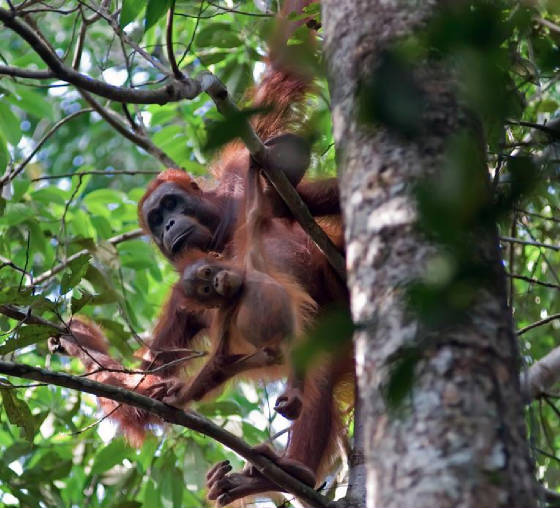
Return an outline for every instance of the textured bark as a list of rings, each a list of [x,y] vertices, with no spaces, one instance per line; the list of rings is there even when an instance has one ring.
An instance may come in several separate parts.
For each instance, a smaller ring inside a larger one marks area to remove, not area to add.
[[[373,129],[356,121],[356,89],[361,78],[374,68],[381,51],[394,40],[418,28],[432,13],[436,2],[405,0],[322,0],[323,26],[332,99],[334,134],[339,157],[347,249],[347,263],[353,319],[363,327],[356,335],[357,372],[364,420],[364,442],[367,479],[366,507],[385,506],[535,506],[536,486],[526,440],[519,383],[518,351],[502,283],[489,290],[480,290],[464,324],[433,333],[416,368],[414,386],[404,408],[396,414],[388,413],[381,392],[389,377],[387,362],[391,355],[415,341],[421,331],[416,317],[406,309],[403,296],[405,284],[422,274],[435,248],[416,232],[417,210],[410,190],[415,182],[441,169],[446,139],[460,127],[462,117],[447,74],[442,69],[426,66],[418,72],[429,105],[425,121],[429,128],[420,141],[406,141],[383,128]],[[492,233],[476,239],[479,255],[494,266],[497,273],[501,270],[496,236]]]

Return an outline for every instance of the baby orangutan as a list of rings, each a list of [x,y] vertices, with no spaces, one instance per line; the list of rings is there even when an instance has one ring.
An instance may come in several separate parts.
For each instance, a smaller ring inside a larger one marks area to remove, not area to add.
[[[202,307],[216,309],[210,333],[217,339],[217,346],[208,368],[204,367],[192,382],[179,394],[173,396],[174,405],[183,404],[193,399],[197,400],[226,380],[238,373],[266,367],[266,376],[282,376],[291,338],[301,333],[303,319],[311,315],[315,308],[315,303],[297,284],[284,275],[278,279],[262,272],[250,269],[243,270],[225,262],[203,259],[185,267],[181,281],[186,297]],[[301,411],[302,401],[303,380],[290,373],[289,388],[276,401],[275,410],[287,418],[296,419]],[[273,373],[270,366],[276,366]]]

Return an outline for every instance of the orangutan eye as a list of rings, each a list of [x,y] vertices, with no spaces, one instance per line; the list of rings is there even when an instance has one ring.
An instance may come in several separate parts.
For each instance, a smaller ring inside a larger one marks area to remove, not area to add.
[[[204,276],[208,278],[211,276],[211,270],[208,266],[207,268],[205,268],[204,272]]]
[[[177,200],[175,196],[169,195],[163,198],[161,203],[164,208],[168,210],[172,210],[176,207],[177,203]]]
[[[211,289],[209,285],[205,285],[200,288],[200,293],[205,296],[206,296],[210,295],[211,291]]]
[[[151,229],[152,229],[160,225],[161,225],[163,219],[162,215],[159,211],[155,211],[149,214],[149,224]]]

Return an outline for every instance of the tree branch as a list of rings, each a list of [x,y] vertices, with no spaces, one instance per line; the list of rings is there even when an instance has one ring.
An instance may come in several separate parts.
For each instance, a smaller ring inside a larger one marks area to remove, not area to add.
[[[560,381],[560,347],[556,347],[540,360],[536,362],[521,374],[521,392],[526,403],[530,403],[540,395],[547,392],[556,382]]]
[[[244,125],[239,135],[247,147],[252,157],[258,162],[264,173],[288,207],[291,212],[302,227],[308,234],[328,260],[331,265],[342,280],[346,280],[345,260],[343,256],[327,235],[316,222],[303,201],[284,173],[278,170],[274,166],[267,163],[267,149],[255,132],[248,120],[244,120]],[[209,94],[220,113],[226,117],[240,113],[237,106],[232,102],[224,85],[211,73],[203,73],[199,78],[203,90]]]
[[[14,31],[24,39],[41,58],[58,78],[82,89],[114,101],[141,104],[163,104],[184,99],[192,99],[201,93],[200,83],[196,80],[187,78],[180,81],[175,80],[161,88],[150,90],[143,90],[114,86],[87,76],[76,71],[62,62],[59,58],[28,24],[18,18],[15,12],[0,8],[0,21],[8,28]]]
[[[560,290],[560,285],[552,283],[545,282],[535,278],[529,277],[523,275],[517,274],[506,273],[507,276],[511,278],[524,281],[529,283],[538,285],[549,288],[554,289]]]
[[[161,162],[164,166],[174,168],[181,168],[178,164],[162,150],[153,143],[150,138],[138,132],[131,131],[124,122],[121,121],[117,114],[110,110],[103,107],[86,91],[78,90],[86,102],[112,127],[124,137],[143,149]]]
[[[49,70],[40,70],[24,69],[11,66],[4,65],[0,65],[0,74],[14,77],[18,77],[30,79],[51,79],[56,78],[56,74]]]
[[[173,48],[173,19],[175,7],[175,0],[172,0],[171,4],[168,11],[167,23],[166,32],[166,42],[168,58],[171,68],[176,79],[182,80],[184,77],[177,64],[174,53]]]
[[[109,170],[108,171],[102,170],[88,170],[84,171],[80,171],[71,173],[64,173],[53,175],[46,175],[30,179],[33,182],[47,180],[52,180],[64,178],[81,177],[88,175],[115,176],[124,175],[137,175],[141,174],[152,175],[157,175],[161,172],[157,170],[117,170],[113,171]]]
[[[53,277],[75,260],[82,256],[89,254],[89,249],[83,249],[70,256],[63,262],[57,265],[51,269],[44,272],[34,279],[34,285],[38,285]],[[142,236],[144,233],[142,229],[137,229],[115,236],[107,240],[111,245],[116,245],[122,242]]]
[[[67,333],[68,331],[66,327],[32,314],[29,312],[25,312],[13,305],[0,305],[0,313],[14,319],[18,320],[23,323],[28,324],[42,325],[51,327],[61,333]]]
[[[560,251],[560,246],[533,241],[527,240],[522,240],[518,238],[514,238],[505,236],[500,237],[500,241],[508,243],[515,243],[523,245],[534,246],[553,250]]]
[[[266,457],[255,451],[242,440],[211,421],[193,411],[184,411],[167,405],[156,400],[122,388],[96,382],[88,379],[11,362],[0,361],[0,373],[11,376],[43,382],[81,391],[133,406],[150,412],[158,416],[168,423],[176,424],[203,434],[223,444],[253,464],[259,472],[271,480],[284,490],[300,498],[312,506],[319,508],[334,506],[330,501],[310,487],[304,484],[287,473]]]
[[[517,335],[519,336],[536,327],[541,326],[550,322],[557,319],[560,319],[560,313],[558,313],[549,316],[543,319],[533,323],[517,331]]]

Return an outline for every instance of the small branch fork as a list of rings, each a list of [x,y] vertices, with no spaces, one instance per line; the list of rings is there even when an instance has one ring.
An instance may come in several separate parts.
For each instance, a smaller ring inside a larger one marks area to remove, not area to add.
[[[125,104],[164,104],[169,102],[195,98],[202,92],[207,92],[215,104],[219,112],[226,116],[238,113],[238,108],[230,99],[226,88],[215,76],[208,72],[203,72],[196,78],[187,77],[180,71],[173,53],[173,3],[168,16],[166,41],[169,61],[173,72],[168,74],[169,81],[165,86],[148,90],[114,86],[78,72],[79,58],[75,57],[74,67],[66,65],[45,41],[45,39],[39,31],[18,18],[18,11],[0,8],[0,22],[23,38],[48,66],[46,71],[34,71],[6,66],[0,66],[0,74],[24,78],[45,79],[55,78],[76,86],[90,107],[100,114],[115,130],[142,148],[169,167],[177,167],[173,160],[152,143],[148,136],[128,128],[125,121],[121,120],[119,115],[97,103],[90,94],[92,94]],[[297,220],[327,258],[329,262],[342,280],[346,278],[344,257],[316,222],[299,195],[283,173],[268,164],[266,147],[253,130],[249,122],[245,120],[245,127],[241,133],[241,137],[254,159],[259,162],[265,174]],[[15,175],[11,173],[0,180],[0,187],[8,179],[12,179]],[[85,29],[80,32],[80,42],[85,38]]]
[[[38,381],[81,391],[129,405],[148,411],[158,416],[168,423],[176,424],[205,435],[223,444],[253,464],[259,472],[274,482],[282,489],[300,498],[309,505],[319,508],[330,508],[335,506],[332,502],[311,488],[290,475],[267,458],[254,450],[242,440],[211,421],[193,411],[184,411],[167,405],[153,399],[125,389],[101,383],[88,379],[11,362],[0,361],[0,373],[11,376]]]

